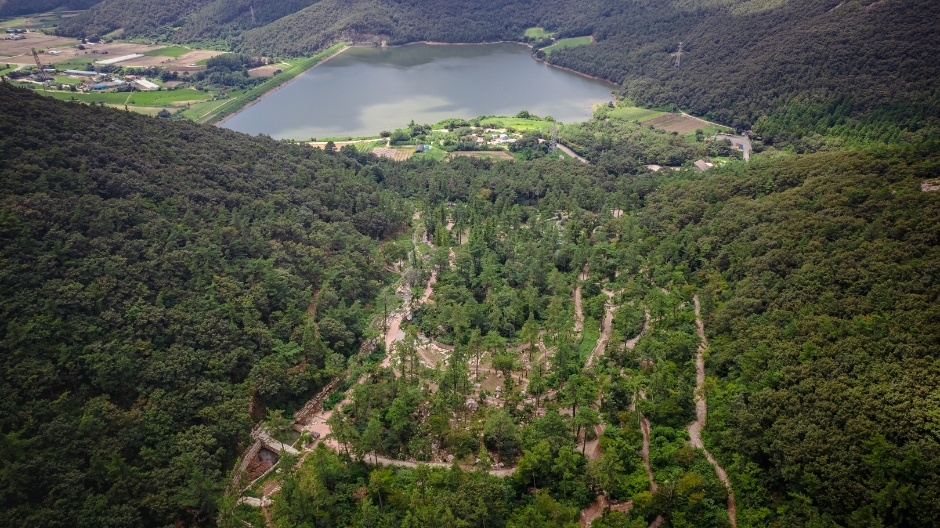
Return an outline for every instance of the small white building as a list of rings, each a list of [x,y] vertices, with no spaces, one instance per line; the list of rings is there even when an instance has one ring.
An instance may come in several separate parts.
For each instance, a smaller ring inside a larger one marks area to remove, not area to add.
[[[145,56],[142,54],[132,54],[105,60],[95,61],[95,64],[100,65],[107,65],[114,64],[131,60],[139,58]]]
[[[140,89],[146,91],[158,90],[160,88],[159,85],[145,79],[137,79],[132,82]]]

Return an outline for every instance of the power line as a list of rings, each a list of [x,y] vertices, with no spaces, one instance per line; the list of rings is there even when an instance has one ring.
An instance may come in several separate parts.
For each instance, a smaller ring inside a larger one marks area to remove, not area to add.
[[[680,67],[681,62],[682,46],[682,42],[680,41],[678,46],[678,50],[676,54],[675,66],[676,68]]]
[[[557,150],[557,125],[553,121],[552,128],[551,137],[549,147],[549,154],[554,155]]]

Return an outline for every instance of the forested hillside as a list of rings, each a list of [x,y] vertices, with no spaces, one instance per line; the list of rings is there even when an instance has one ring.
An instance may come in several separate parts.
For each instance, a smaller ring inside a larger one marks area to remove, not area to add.
[[[463,521],[472,526],[573,526],[597,494],[622,502],[592,525],[644,527],[661,515],[664,526],[731,526],[724,487],[701,450],[689,448],[689,426],[695,419],[697,321],[700,306],[709,345],[705,352],[708,417],[705,441],[727,472],[736,500],[736,526],[933,526],[940,513],[940,425],[936,411],[940,370],[934,354],[940,344],[937,223],[940,219],[940,194],[921,192],[920,181],[938,176],[939,144],[907,148],[817,154],[741,164],[709,174],[624,176],[540,160],[525,164],[438,164],[405,162],[385,172],[387,184],[428,204],[422,224],[429,241],[412,249],[428,255],[422,271],[434,278],[429,302],[419,306],[389,362],[351,370],[340,407],[329,418],[337,443],[318,445],[298,467],[290,457],[272,509],[274,525],[443,526]],[[435,468],[395,466],[401,460],[438,461]],[[493,396],[492,375],[498,370],[502,383]],[[436,366],[433,351],[452,348]],[[448,453],[460,467],[439,462]]]
[[[75,10],[87,9],[103,0],[0,0],[0,16],[10,16],[17,15],[34,14],[61,8]]]
[[[248,398],[261,413],[266,406],[292,410],[344,368],[345,357],[356,351],[365,326],[363,306],[372,302],[385,276],[376,253],[376,239],[397,232],[410,215],[407,204],[375,183],[381,172],[361,171],[358,160],[189,123],[176,123],[110,109],[58,102],[0,84],[0,300],[0,353],[4,357],[0,388],[0,524],[7,526],[164,526],[178,519],[198,524],[213,516],[220,483],[243,447],[252,423]]]
[[[670,134],[598,120],[564,131],[593,164],[544,158],[510,163],[477,159],[389,161],[346,147],[334,153],[222,130],[41,97],[3,84],[0,88],[0,324],[0,524],[7,526],[187,526],[268,522],[260,511],[236,499],[270,497],[270,521],[277,526],[572,526],[602,498],[616,509],[595,508],[595,527],[647,526],[661,516],[664,526],[843,526],[932,526],[940,516],[940,362],[940,249],[940,193],[920,190],[922,182],[940,179],[940,142],[760,158],[707,171],[647,171],[641,162],[671,155],[685,159],[702,147]],[[337,379],[323,404],[333,437],[288,439],[308,446],[303,464],[285,451],[259,488],[226,488],[227,477],[249,445],[252,424],[279,432],[299,406]],[[382,287],[395,281],[413,316],[372,348],[359,345],[384,329],[389,301]],[[729,475],[727,488],[702,446]],[[707,420],[700,414],[699,397],[707,398]]]

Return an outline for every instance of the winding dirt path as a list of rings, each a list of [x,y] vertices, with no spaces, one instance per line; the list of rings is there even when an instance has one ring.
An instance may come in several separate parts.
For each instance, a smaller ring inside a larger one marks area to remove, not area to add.
[[[696,387],[695,391],[696,419],[688,426],[691,447],[703,450],[707,460],[712,464],[720,480],[724,483],[728,492],[728,503],[727,510],[732,527],[736,528],[736,504],[730,481],[726,472],[706,448],[701,437],[701,432],[706,423],[707,413],[707,403],[704,386],[705,381],[704,358],[704,351],[709,347],[707,339],[704,333],[704,326],[701,316],[699,296],[693,296],[696,321],[696,328],[700,341],[695,360],[696,366]]]
[[[597,356],[603,354],[612,332],[612,324],[614,313],[620,306],[614,306],[609,300],[605,307],[605,315],[600,334],[595,346],[591,353],[587,358],[585,368],[590,367]]]
[[[579,284],[574,291],[575,316],[574,331],[579,335],[583,329],[583,322],[584,320],[582,308],[582,290]],[[588,264],[585,264],[580,275],[580,280],[586,280],[588,269]]]

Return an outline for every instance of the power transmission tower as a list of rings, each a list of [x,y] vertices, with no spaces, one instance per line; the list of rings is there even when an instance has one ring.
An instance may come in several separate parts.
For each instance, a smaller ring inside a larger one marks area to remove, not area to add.
[[[38,69],[38,77],[40,81],[44,81],[48,79],[43,67],[39,58],[38,53],[33,47],[31,50],[34,58],[35,63]]]
[[[680,67],[681,62],[682,46],[682,42],[679,42],[678,50],[676,54],[675,67]]]
[[[557,150],[557,125],[553,122],[552,127],[551,137],[549,145],[549,154],[554,155]]]
[[[255,26],[256,24],[255,13],[254,15],[253,4],[251,7],[250,5],[251,21],[252,26]]]

